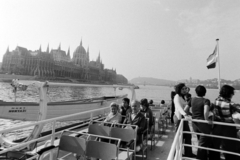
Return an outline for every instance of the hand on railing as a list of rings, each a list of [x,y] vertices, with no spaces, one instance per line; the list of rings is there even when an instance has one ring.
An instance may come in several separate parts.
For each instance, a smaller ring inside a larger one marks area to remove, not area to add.
[[[190,117],[192,116],[187,115],[186,116],[185,114],[184,119],[189,120],[193,119]]]

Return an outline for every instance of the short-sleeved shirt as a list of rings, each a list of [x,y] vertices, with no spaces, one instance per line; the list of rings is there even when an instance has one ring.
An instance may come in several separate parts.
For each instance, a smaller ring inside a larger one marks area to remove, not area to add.
[[[191,98],[188,102],[188,106],[192,107],[192,118],[195,119],[205,120],[204,115],[204,106],[206,105],[210,106],[210,102],[209,100],[202,97],[193,97],[195,98]]]
[[[214,106],[214,111],[215,121],[225,122],[230,123],[234,123],[232,115],[235,112],[239,112],[240,114],[240,107],[239,105],[232,102],[231,101],[230,99],[227,99],[219,96],[215,101]]]

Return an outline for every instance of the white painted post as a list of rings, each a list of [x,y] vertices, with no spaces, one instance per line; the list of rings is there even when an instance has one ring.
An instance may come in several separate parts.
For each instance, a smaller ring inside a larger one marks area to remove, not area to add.
[[[90,121],[94,120],[93,119],[93,113],[91,111],[90,116]]]
[[[56,121],[54,120],[52,124],[52,134],[51,141],[51,145],[54,145],[55,135]],[[50,153],[50,160],[54,160],[53,157],[54,152],[53,149]]]
[[[52,126],[52,134],[51,141],[51,145],[54,145],[55,135],[56,121],[53,121]]]
[[[131,101],[136,100],[136,95],[134,87],[131,87],[132,97],[131,96]]]
[[[181,160],[182,158],[183,144],[183,126],[184,124],[182,124],[179,129],[180,129],[179,136],[179,143],[180,145],[179,146],[180,150],[179,148],[179,152],[180,156],[179,154]],[[181,119],[182,123],[184,123],[184,122],[183,118],[182,121]]]
[[[16,102],[17,96],[16,98],[17,94],[16,96],[17,88],[14,93],[14,102]]]
[[[116,87],[114,87],[114,92],[115,98],[116,100]]]

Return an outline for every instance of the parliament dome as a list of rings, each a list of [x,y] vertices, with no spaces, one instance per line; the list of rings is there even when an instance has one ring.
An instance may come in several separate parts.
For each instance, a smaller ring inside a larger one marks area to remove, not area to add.
[[[74,58],[81,57],[80,55],[83,55],[85,58],[86,54],[86,51],[84,47],[82,45],[82,41],[80,44],[75,50],[73,54],[73,56]]]

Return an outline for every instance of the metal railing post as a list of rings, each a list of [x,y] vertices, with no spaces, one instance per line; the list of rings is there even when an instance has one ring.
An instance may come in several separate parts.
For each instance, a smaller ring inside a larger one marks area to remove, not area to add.
[[[182,141],[183,143],[183,131],[184,121],[182,118],[181,122],[182,120],[182,126],[181,124],[180,128],[181,126],[179,134],[179,139],[180,147],[179,145],[180,149],[179,152],[180,156],[179,154],[181,160],[182,158],[183,145]]]

